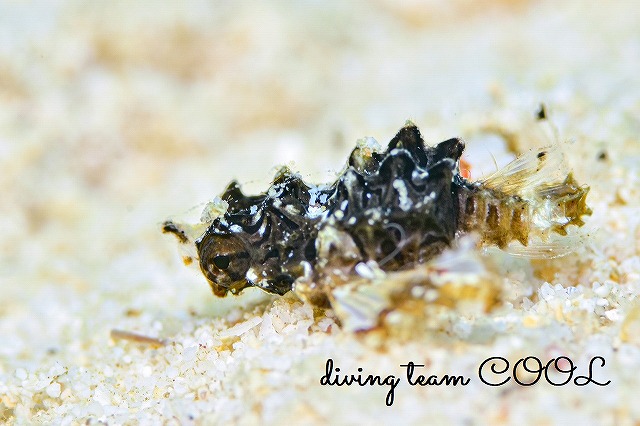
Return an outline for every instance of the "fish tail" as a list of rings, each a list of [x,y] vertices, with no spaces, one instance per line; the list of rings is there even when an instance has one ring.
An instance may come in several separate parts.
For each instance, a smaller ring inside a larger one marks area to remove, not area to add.
[[[578,184],[571,173],[562,175],[562,155],[558,147],[546,147],[520,156],[503,168],[482,181],[471,183],[464,181],[457,191],[458,211],[458,229],[465,232],[478,232],[482,242],[504,248],[514,240],[520,242],[522,246],[531,248],[530,252],[536,255],[545,251],[557,253],[561,251],[561,243],[555,242],[549,243],[550,234],[567,235],[567,227],[571,225],[580,226],[584,224],[582,216],[591,214],[591,209],[585,204],[589,188]],[[526,250],[519,249],[519,255],[526,255]],[[532,244],[534,238],[537,242]]]

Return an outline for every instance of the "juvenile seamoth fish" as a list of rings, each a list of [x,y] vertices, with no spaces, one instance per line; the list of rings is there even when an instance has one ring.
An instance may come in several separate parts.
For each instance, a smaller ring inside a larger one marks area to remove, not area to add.
[[[583,224],[580,216],[592,213],[585,204],[588,187],[578,185],[570,173],[558,179],[551,176],[559,170],[560,155],[557,148],[547,148],[525,154],[483,181],[471,182],[459,173],[459,161],[465,146],[461,139],[453,138],[431,147],[425,145],[417,127],[408,121],[383,151],[369,139],[361,140],[351,154],[346,168],[333,184],[322,186],[309,185],[287,168],[280,169],[268,190],[263,195],[245,196],[236,181],[232,182],[220,197],[222,208],[201,235],[194,237],[200,267],[216,295],[237,294],[245,288],[253,286],[281,295],[293,289],[297,281],[322,282],[322,277],[333,276],[343,280],[355,271],[359,263],[374,262],[384,271],[396,271],[429,261],[453,243],[457,236],[472,232],[479,235],[481,243],[506,248],[517,244],[513,252],[552,255],[561,251],[561,245],[547,242],[551,232],[566,236],[566,226]],[[183,243],[190,243],[186,228],[167,220],[163,231],[174,233]]]

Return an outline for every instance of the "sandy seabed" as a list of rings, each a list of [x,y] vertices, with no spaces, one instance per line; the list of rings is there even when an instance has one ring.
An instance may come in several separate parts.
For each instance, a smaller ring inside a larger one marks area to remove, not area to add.
[[[376,424],[635,424],[640,422],[640,306],[640,181],[640,9],[635,1],[602,2],[501,0],[482,4],[465,1],[376,2],[282,2],[273,4],[217,2],[3,2],[0,6],[0,248],[0,420],[10,424]],[[215,299],[199,271],[183,266],[174,239],[160,234],[162,220],[215,197],[233,177],[250,193],[264,190],[276,166],[294,161],[307,180],[320,182],[334,179],[357,139],[368,135],[386,143],[410,117],[430,144],[458,135],[467,140],[473,173],[486,173],[515,152],[549,143],[532,137],[529,129],[540,104],[544,102],[577,180],[591,186],[588,202],[593,211],[583,229],[587,236],[568,257],[524,261],[493,250],[502,265],[503,304],[487,315],[450,315],[435,326],[397,337],[345,332],[332,312],[316,310],[292,297],[274,297],[251,288],[238,298]],[[478,365],[494,355],[509,359],[569,357],[584,375],[593,356],[606,359],[605,367],[595,364],[594,378],[610,385],[520,386],[513,381],[495,388],[478,380]],[[319,385],[329,357],[343,372],[403,376],[408,361],[426,365],[423,373],[462,375],[472,379],[468,386],[410,386],[403,377],[391,407],[384,405],[389,386],[337,387]],[[158,339],[136,342],[111,331],[122,330]]]

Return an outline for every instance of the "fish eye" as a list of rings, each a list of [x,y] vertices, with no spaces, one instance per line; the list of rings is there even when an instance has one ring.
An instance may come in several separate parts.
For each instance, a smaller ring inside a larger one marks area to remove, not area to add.
[[[213,262],[216,267],[222,270],[224,270],[228,268],[230,264],[230,260],[229,256],[225,255],[219,255],[214,257]]]
[[[215,233],[212,233],[207,235],[197,244],[201,270],[212,284],[215,292],[217,288],[221,292],[246,282],[246,274],[250,266],[251,258],[250,253],[242,240],[235,236]]]

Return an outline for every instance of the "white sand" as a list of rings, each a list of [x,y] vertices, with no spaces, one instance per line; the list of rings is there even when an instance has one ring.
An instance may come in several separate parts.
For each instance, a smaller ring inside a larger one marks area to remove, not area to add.
[[[380,0],[368,3],[289,2],[277,5],[191,2],[190,7],[127,2],[99,6],[91,2],[3,2],[0,6],[0,246],[0,421],[18,424],[157,424],[360,423],[449,424],[630,424],[640,421],[640,310],[635,299],[640,289],[640,125],[640,13],[636,2],[557,2],[497,1],[488,7],[465,1],[396,2]],[[590,184],[588,237],[571,256],[551,261],[504,258],[504,305],[488,316],[467,317],[452,314],[437,327],[382,341],[377,334],[357,335],[341,331],[330,316],[294,300],[248,290],[241,298],[215,299],[198,271],[184,267],[172,238],[160,234],[159,224],[167,217],[214,198],[234,176],[250,191],[264,190],[275,166],[295,160],[295,168],[314,181],[330,180],[341,168],[357,137],[373,136],[383,144],[411,117],[431,144],[456,135],[468,140],[475,171],[492,171],[489,151],[502,162],[501,139],[481,130],[493,126],[520,136],[514,143],[521,149],[546,143],[528,138],[529,123],[539,103],[545,102],[562,140],[570,139],[568,160],[578,180]],[[589,359],[599,354],[608,362],[596,375],[609,386],[548,385],[487,387],[476,378],[479,364],[490,356],[503,356],[515,361],[530,354],[545,360],[566,354],[586,373]],[[401,382],[392,408],[385,406],[386,387],[323,387],[318,383],[330,356],[343,371],[401,375],[408,360],[428,365],[428,374],[460,374],[473,378],[467,387],[413,387]],[[114,328],[168,341],[161,347],[109,338]]]

